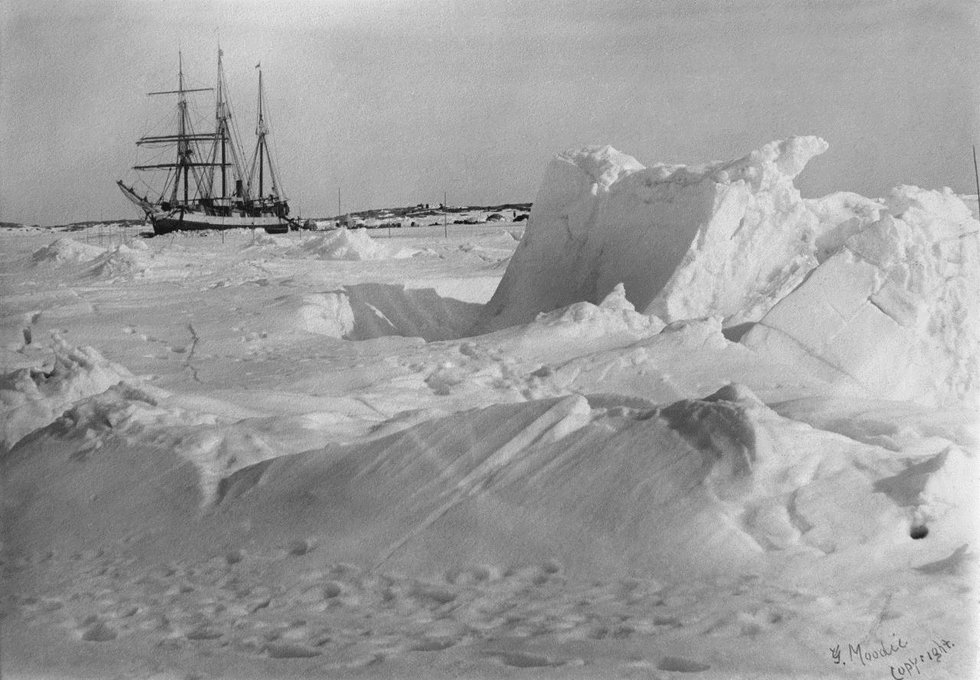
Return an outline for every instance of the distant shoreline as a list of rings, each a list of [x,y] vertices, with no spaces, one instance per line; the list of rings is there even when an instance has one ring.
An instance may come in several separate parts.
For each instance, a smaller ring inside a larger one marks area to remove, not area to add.
[[[506,210],[529,212],[533,203],[508,203],[486,206],[437,206],[429,208],[429,204],[418,204],[413,206],[386,208],[376,208],[330,216],[313,216],[300,219],[323,220],[338,220],[346,217],[364,219],[409,218],[414,216],[423,217],[430,217],[474,211],[495,212]],[[69,231],[79,230],[99,225],[138,226],[146,224],[145,219],[121,218],[113,219],[87,220],[57,224],[43,225],[21,222],[0,221],[0,228],[10,229],[25,228],[54,229],[67,227]]]

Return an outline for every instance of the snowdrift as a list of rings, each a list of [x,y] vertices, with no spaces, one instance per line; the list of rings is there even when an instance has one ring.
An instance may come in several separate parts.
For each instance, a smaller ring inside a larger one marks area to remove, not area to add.
[[[411,256],[412,252],[395,251],[387,245],[372,239],[364,229],[350,230],[342,228],[304,239],[301,243],[288,251],[293,256],[304,255],[326,260],[377,260]]]
[[[92,260],[106,252],[103,248],[74,240],[69,237],[62,237],[33,252],[31,260],[34,265],[55,264],[67,262],[83,262]]]
[[[408,248],[393,248],[389,245],[371,237],[365,229],[349,229],[342,227],[313,235],[305,235],[297,242],[294,238],[264,234],[256,234],[249,243],[244,246],[244,250],[272,250],[291,258],[308,258],[324,260],[362,261],[406,258],[414,256],[418,251]]]
[[[472,324],[483,306],[441,296],[431,288],[408,289],[400,285],[372,283],[350,285],[338,290],[305,294],[298,299],[288,298],[278,305],[295,309],[296,326],[302,330],[324,336],[349,340],[364,340],[388,336],[420,337],[427,341],[434,341],[460,337]]]
[[[80,264],[85,265],[85,273],[92,278],[111,278],[131,276],[144,272],[149,266],[149,248],[143,241],[134,241],[106,248],[77,241],[69,237],[62,237],[35,251],[31,257],[31,264],[36,267],[57,267]]]
[[[489,334],[480,340],[492,344],[511,355],[557,363],[563,360],[632,344],[659,334],[666,325],[658,317],[639,313],[626,298],[624,288],[620,283],[598,304],[578,302],[563,308],[540,314],[531,322]]]
[[[93,347],[74,348],[58,337],[54,338],[54,357],[49,364],[41,368],[23,368],[4,375],[0,378],[0,419],[2,423],[2,439],[0,443],[0,453],[10,448],[27,434],[50,423],[72,404],[87,397],[99,394],[121,381],[131,380],[135,377],[125,368],[107,360]]]
[[[952,192],[900,187],[880,202],[844,192],[805,201],[792,182],[810,159],[826,150],[827,144],[817,137],[796,137],[767,145],[740,159],[695,167],[658,165],[650,169],[610,147],[591,147],[558,155],[547,169],[523,238],[475,330],[482,332],[530,322],[536,315],[583,301],[597,304],[620,284],[634,307],[667,323],[708,317],[719,318],[729,338],[744,338],[744,344],[773,361],[801,367],[807,374],[849,390],[856,386],[870,396],[938,404],[976,398],[980,388],[980,260],[977,243],[980,224]]]
[[[91,276],[99,278],[113,278],[134,276],[144,273],[149,266],[149,250],[147,244],[141,241],[135,241],[130,244],[121,244],[113,248],[108,249],[100,256],[92,260],[92,265],[89,272]]]
[[[969,513],[970,481],[978,476],[977,460],[949,441],[943,449],[910,459],[897,459],[891,451],[806,426],[775,414],[744,387],[729,386],[703,399],[683,400],[663,407],[593,406],[581,396],[493,406],[435,419],[374,441],[279,457],[223,473],[214,467],[214,456],[175,452],[151,428],[142,437],[153,444],[154,455],[127,455],[141,434],[130,431],[124,439],[103,426],[101,446],[89,448],[66,475],[62,441],[75,436],[99,408],[75,409],[35,447],[21,447],[1,460],[12,508],[13,548],[40,536],[65,552],[123,541],[130,532],[147,530],[141,550],[150,560],[219,554],[247,545],[273,545],[291,538],[317,547],[317,560],[423,573],[487,564],[502,572],[513,566],[550,562],[577,579],[643,574],[666,580],[747,573],[767,568],[775,557],[784,562],[880,553],[882,563],[909,550],[909,531],[923,527],[940,538],[919,550],[916,560],[945,556],[975,523]],[[43,478],[55,503],[30,493]],[[186,539],[178,549],[169,539],[176,531]],[[84,521],[91,512],[101,514],[101,521]],[[146,412],[145,396],[132,397]]]

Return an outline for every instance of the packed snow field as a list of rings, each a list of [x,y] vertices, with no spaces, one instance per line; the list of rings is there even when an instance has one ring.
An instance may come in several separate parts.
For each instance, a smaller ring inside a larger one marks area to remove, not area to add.
[[[343,230],[275,236],[243,231],[142,238],[131,232],[2,230],[1,465],[4,482],[2,673],[10,678],[536,677],[586,678],[973,677],[977,670],[978,398],[980,391],[980,223],[951,191],[902,186],[875,200],[848,192],[803,199],[793,180],[827,144],[814,136],[775,142],[730,163],[647,167],[607,146],[559,154],[547,168],[528,222],[395,230],[395,234]]]

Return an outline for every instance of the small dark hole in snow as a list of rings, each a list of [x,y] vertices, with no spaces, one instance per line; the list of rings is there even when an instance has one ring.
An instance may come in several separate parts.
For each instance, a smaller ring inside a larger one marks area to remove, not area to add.
[[[302,556],[308,553],[311,548],[310,544],[306,541],[301,539],[297,539],[290,542],[287,547],[287,552],[293,556]]]
[[[928,528],[925,526],[913,526],[910,532],[911,539],[921,539],[925,538],[928,534]]]

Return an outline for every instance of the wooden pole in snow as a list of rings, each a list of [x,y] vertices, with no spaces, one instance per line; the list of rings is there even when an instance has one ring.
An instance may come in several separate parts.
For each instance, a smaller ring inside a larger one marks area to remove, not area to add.
[[[975,173],[975,179],[977,191],[978,205],[978,209],[980,209],[980,171],[978,171],[977,154],[976,150],[976,146],[974,143],[973,147],[973,158]]]
[[[444,220],[444,238],[448,239],[447,212],[448,208],[447,199],[447,192],[444,191],[444,200],[443,204]]]

